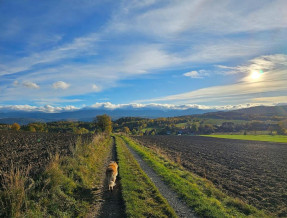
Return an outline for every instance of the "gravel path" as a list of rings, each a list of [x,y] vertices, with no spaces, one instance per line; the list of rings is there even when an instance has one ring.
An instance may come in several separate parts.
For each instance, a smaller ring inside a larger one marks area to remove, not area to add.
[[[160,192],[166,199],[170,205],[174,210],[176,213],[178,217],[186,217],[190,218],[197,217],[194,213],[185,203],[180,200],[177,194],[173,191],[162,181],[160,176],[144,161],[142,159],[134,150],[127,145],[128,148],[131,152],[143,170],[149,177],[153,182]]]

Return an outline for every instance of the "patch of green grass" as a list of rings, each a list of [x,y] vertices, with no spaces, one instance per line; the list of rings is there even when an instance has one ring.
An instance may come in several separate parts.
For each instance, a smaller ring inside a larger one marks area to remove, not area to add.
[[[162,197],[158,190],[148,177],[143,171],[130,152],[126,146],[124,141],[120,137],[116,136],[117,153],[118,155],[121,180],[123,197],[125,204],[127,217],[133,217],[131,218],[142,217],[176,217],[175,213],[172,208],[168,205],[167,201]]]
[[[144,133],[147,131],[152,131],[153,129],[157,129],[157,127],[147,127],[149,128],[145,128],[140,131]]]
[[[279,135],[203,135],[201,136],[213,137],[220,138],[235,139],[246,140],[263,141],[276,142],[287,143],[287,136]]]
[[[215,187],[211,182],[205,179],[201,178],[186,170],[178,164],[175,163],[167,159],[163,156],[151,150],[136,143],[129,138],[123,136],[124,141],[142,157],[162,178],[174,191],[178,193],[181,198],[201,217],[221,217],[219,218],[228,217],[269,217],[263,211],[259,211],[254,207],[247,204],[238,199],[233,198],[228,196]]]
[[[174,125],[177,127],[183,128],[186,127],[187,123],[187,122],[183,123],[179,123]]]

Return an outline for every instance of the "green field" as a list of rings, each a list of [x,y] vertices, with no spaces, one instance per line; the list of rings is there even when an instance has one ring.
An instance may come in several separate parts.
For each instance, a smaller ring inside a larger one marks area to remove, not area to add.
[[[263,141],[276,142],[287,143],[287,136],[279,135],[244,135],[203,135],[201,136],[212,137],[220,138],[235,139],[246,140]]]
[[[231,122],[235,124],[244,124],[249,122],[250,121],[240,120],[234,120],[218,119],[198,119],[197,118],[198,122],[202,122],[202,124],[207,124],[218,125],[222,125],[222,123],[227,122]],[[180,127],[182,128],[186,127],[188,123],[186,122],[182,122],[184,123],[180,123],[176,124],[176,127]]]

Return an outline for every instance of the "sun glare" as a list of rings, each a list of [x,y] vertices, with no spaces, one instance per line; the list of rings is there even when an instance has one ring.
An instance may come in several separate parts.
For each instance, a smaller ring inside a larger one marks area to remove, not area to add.
[[[253,80],[256,80],[260,78],[261,76],[261,72],[255,71],[253,71],[250,76]]]

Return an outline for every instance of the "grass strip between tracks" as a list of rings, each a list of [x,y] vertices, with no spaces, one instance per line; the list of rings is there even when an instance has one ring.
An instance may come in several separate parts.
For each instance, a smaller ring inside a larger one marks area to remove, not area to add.
[[[181,198],[192,208],[198,216],[205,217],[221,217],[219,218],[228,217],[270,217],[262,211],[257,210],[255,207],[249,205],[238,199],[230,197],[225,194],[218,189],[209,181],[199,177],[184,169],[179,165],[171,161],[159,154],[143,146],[138,144],[128,137],[122,136],[125,142],[141,156],[163,179],[174,191],[178,193]]]
[[[176,217],[175,213],[164,198],[162,196],[157,189],[150,179],[141,168],[130,152],[126,146],[125,142],[120,137],[116,136],[116,141],[117,151],[119,162],[119,169],[121,178],[122,192],[126,208],[126,213],[128,217]]]
[[[2,190],[0,190],[0,217],[83,217],[94,203],[92,192],[93,188],[100,183],[102,175],[104,176],[105,161],[111,150],[112,144],[111,136],[97,135],[91,143],[84,143],[79,140],[73,150],[73,155],[69,156],[59,157],[59,155],[55,155],[42,174],[32,180],[18,170],[14,172],[11,169],[11,173],[5,177]],[[25,184],[30,181],[34,181],[29,189]]]
[[[209,137],[222,138],[231,139],[248,140],[257,141],[261,141],[274,142],[287,143],[287,136],[279,135],[203,135],[201,136]]]

